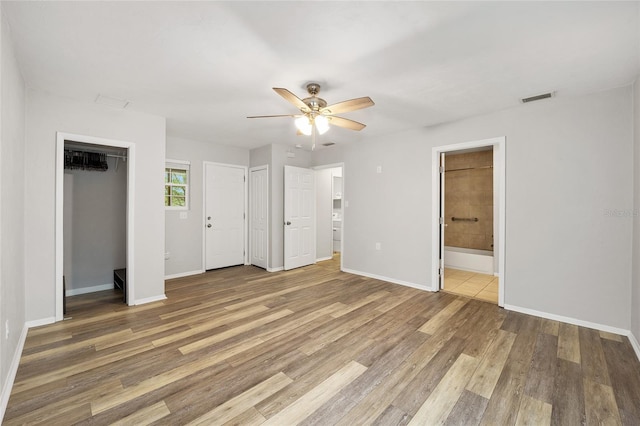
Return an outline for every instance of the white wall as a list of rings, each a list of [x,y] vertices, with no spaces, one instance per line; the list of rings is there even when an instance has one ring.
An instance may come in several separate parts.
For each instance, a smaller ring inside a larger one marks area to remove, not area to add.
[[[631,307],[631,331],[637,343],[640,342],[640,75],[636,80],[633,86],[634,90],[634,182],[634,199],[633,244],[633,263],[632,284]]]
[[[109,169],[104,171],[65,170],[64,175],[65,182],[64,229],[65,246],[64,251],[64,273],[67,293],[76,294],[78,289],[113,285],[113,269],[126,268],[126,229],[127,169],[126,164],[119,160],[119,168],[115,168],[116,158],[107,158]]]
[[[84,103],[58,97],[34,90],[27,90],[27,97],[25,160],[25,222],[29,224],[25,229],[25,249],[28,254],[25,264],[27,321],[46,321],[55,317],[55,159],[56,131],[124,141],[135,143],[136,155],[135,170],[134,235],[134,262],[135,302],[139,303],[164,297],[164,217],[163,192],[165,149],[165,119],[161,117],[127,110],[114,109],[90,103]]]
[[[630,328],[631,266],[631,249],[633,194],[632,92],[629,86],[577,98],[556,98],[457,122],[368,141],[340,149],[323,149],[314,153],[313,165],[328,164],[344,161],[348,175],[345,190],[349,207],[344,209],[344,268],[425,287],[430,285],[431,257],[431,174],[431,147],[506,135],[506,236],[505,305],[625,330]],[[375,242],[382,243],[382,250],[375,251]],[[382,174],[375,173],[378,165],[382,166]]]
[[[24,177],[25,85],[16,61],[11,40],[10,29],[2,13],[0,20],[0,179],[0,331],[0,407],[0,419],[2,418],[15,372],[20,354],[18,349],[25,322],[24,262],[24,237],[25,221],[23,217],[24,195]],[[8,324],[9,334],[7,339],[5,332],[5,324]]]
[[[249,150],[230,146],[226,146],[208,142],[202,142],[167,136],[167,142],[166,155],[167,159],[190,161],[190,205],[186,219],[180,219],[180,213],[185,211],[165,210],[165,251],[170,253],[169,259],[165,260],[165,277],[177,276],[203,272],[202,253],[204,223],[203,219],[203,161],[214,162],[249,167]]]

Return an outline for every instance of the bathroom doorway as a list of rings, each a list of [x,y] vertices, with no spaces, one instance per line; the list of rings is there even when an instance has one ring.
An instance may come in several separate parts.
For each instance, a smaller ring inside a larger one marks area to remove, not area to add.
[[[317,261],[334,260],[339,262],[342,270],[342,253],[344,245],[343,239],[344,221],[344,210],[346,206],[346,201],[344,195],[344,163],[315,166],[316,176],[316,247]]]
[[[474,298],[498,304],[498,279],[495,275],[493,243],[494,232],[493,152],[493,145],[480,147],[443,153],[444,207],[443,213],[444,221],[444,276],[441,289],[456,294]]]
[[[504,302],[504,146],[505,138],[493,139],[434,148],[433,152],[434,168],[434,235],[438,236],[434,249],[434,290],[442,290],[491,302],[503,306]]]

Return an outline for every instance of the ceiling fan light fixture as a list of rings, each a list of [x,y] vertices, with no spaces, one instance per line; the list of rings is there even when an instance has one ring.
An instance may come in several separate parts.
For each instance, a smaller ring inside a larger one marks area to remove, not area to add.
[[[328,131],[329,129],[329,123],[327,117],[326,117],[322,115],[318,115],[314,119],[317,130],[320,135],[322,135]]]
[[[295,120],[295,124],[298,130],[305,135],[311,135],[312,131],[312,125],[310,119],[306,115],[301,117],[300,117]]]

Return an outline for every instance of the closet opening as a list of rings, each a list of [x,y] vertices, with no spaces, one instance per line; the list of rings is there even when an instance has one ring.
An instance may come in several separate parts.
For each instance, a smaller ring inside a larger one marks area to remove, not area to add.
[[[74,309],[90,310],[113,307],[118,304],[134,305],[132,246],[134,145],[126,142],[58,133],[56,184],[56,321],[72,316]],[[71,296],[75,296],[71,306],[66,303]]]

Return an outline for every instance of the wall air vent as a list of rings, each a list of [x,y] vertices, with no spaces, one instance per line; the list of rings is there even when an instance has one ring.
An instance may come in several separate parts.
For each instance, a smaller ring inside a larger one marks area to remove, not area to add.
[[[525,98],[522,98],[521,101],[523,103],[527,103],[531,102],[550,98],[554,96],[554,92],[548,92],[550,93],[546,93],[529,97]]]
[[[328,142],[321,144],[326,147],[331,146],[336,144],[332,142]]]

